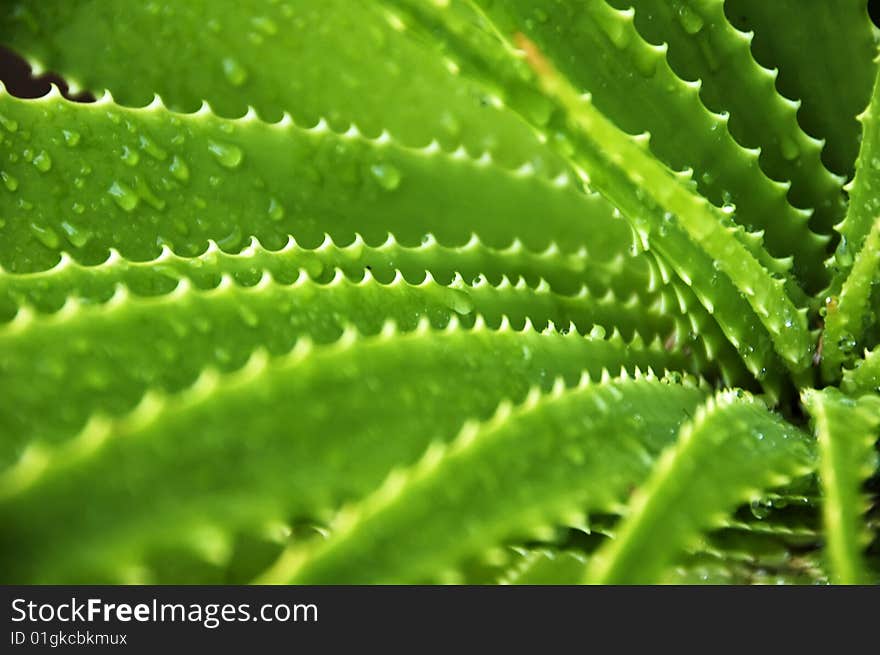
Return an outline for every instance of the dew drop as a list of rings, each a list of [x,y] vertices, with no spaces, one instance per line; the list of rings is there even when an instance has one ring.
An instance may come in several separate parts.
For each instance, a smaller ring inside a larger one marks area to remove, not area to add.
[[[160,147],[148,137],[144,135],[140,135],[138,140],[140,148],[149,155],[157,160],[164,161],[167,157],[167,152]]]
[[[9,191],[13,192],[17,190],[19,185],[18,180],[10,174],[5,171],[0,171],[0,178],[3,182],[5,186]]]
[[[139,161],[140,157],[138,153],[134,150],[127,146],[123,146],[122,149],[121,160],[127,165],[132,167],[137,165]]]
[[[65,142],[69,147],[74,147],[78,145],[80,141],[81,137],[79,133],[75,131],[66,129],[61,131]]]
[[[259,30],[265,34],[271,36],[277,34],[278,29],[276,24],[269,18],[260,16],[251,18],[251,23]]]
[[[32,222],[30,226],[33,233],[38,240],[46,247],[51,249],[55,249],[60,245],[60,240],[57,234],[51,227],[44,227]]]
[[[474,309],[474,304],[469,294],[464,291],[457,289],[448,289],[447,304],[449,308],[459,314],[464,315],[470,314]]]
[[[241,86],[246,82],[248,75],[247,71],[236,59],[229,57],[222,60],[222,64],[223,72],[228,82],[234,86]]]
[[[61,223],[61,227],[67,239],[74,247],[79,248],[83,247],[87,242],[90,236],[89,232],[69,222],[65,221]]]
[[[136,208],[139,202],[139,197],[134,191],[122,182],[114,181],[107,191],[113,198],[117,205],[126,212],[130,212]]]
[[[166,204],[165,201],[156,196],[143,178],[138,177],[135,182],[135,190],[140,198],[156,210],[163,210]]]
[[[72,206],[72,210],[77,214],[81,214],[84,212],[85,208],[82,204],[78,202],[74,202]]]
[[[0,114],[0,125],[8,131],[13,133],[17,131],[18,127],[18,123],[14,120],[9,118],[2,114]]]
[[[271,220],[278,221],[283,220],[285,213],[284,207],[274,198],[270,198],[269,202],[268,213]]]
[[[208,147],[210,151],[215,157],[220,165],[227,168],[235,168],[239,166],[243,159],[243,154],[240,148],[234,145],[222,143],[214,141],[210,141]]]
[[[446,133],[453,137],[458,137],[461,131],[461,126],[459,122],[453,114],[449,112],[444,112],[440,118],[440,124]]]
[[[750,504],[750,510],[753,516],[757,519],[762,520],[768,517],[770,513],[770,507],[763,503],[759,501],[752,501]]]
[[[401,180],[401,172],[394,166],[387,163],[379,163],[371,166],[370,171],[373,177],[381,187],[387,191],[393,191],[399,187]]]
[[[838,342],[838,346],[843,353],[851,353],[855,349],[857,345],[857,341],[853,335],[849,333],[844,333],[841,337]]]
[[[242,237],[241,228],[237,225],[235,225],[232,231],[227,235],[221,239],[217,240],[217,244],[225,251],[233,251],[238,245],[239,247]]]
[[[44,150],[43,150],[35,156],[32,162],[39,172],[48,172],[52,166],[52,161],[50,155]]]
[[[259,322],[259,317],[253,310],[248,307],[244,305],[240,305],[238,309],[241,317],[244,323],[249,327],[253,328],[257,326]]]
[[[849,250],[847,238],[842,236],[836,252],[836,258],[838,263],[842,266],[850,266],[853,262],[853,256],[851,251]]]
[[[684,3],[682,3],[678,6],[677,15],[678,21],[682,27],[687,33],[692,35],[696,34],[702,30],[704,26],[704,22],[701,16],[695,11]]]
[[[175,178],[181,181],[187,181],[190,175],[188,166],[179,156],[175,155],[170,163],[169,170]]]

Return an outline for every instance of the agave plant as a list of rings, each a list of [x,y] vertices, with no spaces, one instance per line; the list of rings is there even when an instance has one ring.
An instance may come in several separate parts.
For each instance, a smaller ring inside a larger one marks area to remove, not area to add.
[[[879,580],[875,447],[880,419],[880,139],[875,32],[864,0],[165,0],[136,2],[5,1],[0,8],[0,40],[41,70],[58,70],[72,91],[91,90],[96,102],[72,102],[55,89],[35,100],[0,91],[0,578],[3,582],[540,583],[853,583]]]

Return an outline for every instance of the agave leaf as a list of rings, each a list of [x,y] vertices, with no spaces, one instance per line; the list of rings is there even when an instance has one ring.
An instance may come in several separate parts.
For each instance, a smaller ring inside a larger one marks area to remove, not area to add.
[[[487,151],[505,166],[516,168],[528,162],[552,176],[564,171],[563,163],[508,111],[492,106],[480,89],[457,78],[438,57],[427,51],[402,27],[374,9],[372,0],[298,0],[293,3],[268,3],[263,0],[156,0],[120,5],[112,0],[78,3],[59,0],[35,2],[4,2],[0,8],[0,41],[27,55],[38,70],[57,70],[76,86],[98,92],[108,88],[124,106],[144,106],[159,93],[175,111],[194,112],[206,100],[222,117],[241,117],[252,106],[265,120],[278,121],[286,111],[301,125],[313,125],[324,118],[336,132],[345,132],[352,123],[374,138],[385,130],[407,146],[425,146],[435,139],[448,151],[463,145],[475,157]]]
[[[460,277],[466,280],[483,278],[497,287],[504,279],[523,280],[531,287],[549,288],[564,295],[610,295],[625,298],[635,296],[647,306],[657,300],[663,283],[648,259],[621,256],[610,262],[596,261],[585,252],[562,254],[555,245],[542,252],[532,252],[517,242],[505,249],[490,248],[474,235],[464,246],[443,246],[430,236],[417,246],[402,246],[391,235],[377,247],[368,246],[358,234],[350,245],[339,246],[327,235],[317,248],[302,247],[292,238],[281,250],[267,250],[255,236],[247,247],[236,253],[225,252],[211,240],[204,252],[194,257],[184,257],[174,254],[166,244],[156,259],[132,262],[113,249],[105,262],[93,265],[81,265],[64,252],[57,266],[39,272],[0,276],[0,293],[6,318],[12,318],[23,304],[42,312],[55,312],[70,296],[92,302],[104,302],[112,296],[119,284],[140,295],[159,295],[170,292],[180,279],[187,279],[199,288],[215,287],[223,275],[228,275],[241,284],[252,286],[266,273],[284,284],[298,279],[302,268],[317,280],[329,279],[338,267],[349,278],[362,278],[366,270],[374,278],[387,283],[399,272],[408,280],[416,284],[423,281],[427,272],[438,282],[448,286]]]
[[[490,322],[497,325],[503,315],[518,323],[528,318],[542,328],[552,321],[563,329],[590,330],[595,322],[607,331],[622,330],[632,337],[636,328],[646,338],[663,337],[665,349],[691,354],[696,369],[702,372],[717,371],[729,383],[748,379],[735,353],[711,318],[693,311],[693,303],[675,287],[664,287],[662,277],[648,258],[617,257],[613,262],[595,262],[584,253],[561,255],[554,246],[541,253],[530,252],[518,242],[503,250],[486,247],[475,236],[463,247],[444,247],[431,238],[416,247],[404,247],[390,237],[377,248],[367,246],[359,236],[351,245],[339,247],[328,237],[316,248],[302,248],[292,239],[278,252],[264,249],[256,238],[238,254],[225,253],[211,241],[206,251],[197,257],[180,257],[165,246],[160,256],[148,262],[131,262],[113,251],[106,262],[84,267],[64,254],[58,265],[44,272],[0,276],[0,318],[11,318],[21,311],[57,312],[70,300],[103,303],[112,298],[120,285],[137,295],[155,296],[172,292],[182,279],[200,289],[213,289],[227,276],[244,287],[260,284],[264,275],[286,285],[306,276],[326,284],[337,274],[356,281],[366,275],[384,284],[406,281],[416,286],[434,285],[434,280],[459,291],[444,292],[446,300],[455,299],[463,313],[475,302]]]
[[[358,232],[371,243],[381,243],[391,231],[401,243],[416,244],[429,232],[446,245],[465,244],[474,232],[491,246],[508,247],[517,237],[525,246],[540,250],[555,242],[563,252],[574,252],[589,243],[608,258],[627,249],[631,240],[627,225],[613,219],[613,209],[598,196],[582,194],[564,177],[554,181],[526,169],[515,171],[493,165],[490,157],[475,161],[462,152],[446,153],[436,145],[414,150],[397,145],[386,133],[372,140],[354,129],[340,135],[321,123],[312,128],[299,128],[287,118],[275,124],[264,123],[250,114],[239,120],[218,119],[205,106],[195,114],[170,114],[158,100],[143,109],[120,108],[108,95],[90,105],[70,103],[54,93],[37,100],[21,100],[1,92],[0,109],[7,123],[2,149],[11,155],[3,162],[5,222],[0,243],[0,263],[13,273],[43,270],[57,263],[62,250],[87,263],[105,261],[112,246],[128,259],[154,259],[166,243],[178,254],[191,255],[204,251],[210,238],[229,251],[239,250],[254,235],[269,248],[282,248],[291,233],[301,244],[319,244],[328,232],[336,242],[350,242]]]
[[[877,115],[880,98],[880,70],[869,106],[858,118],[862,126],[862,137],[854,178],[848,187],[850,202],[845,219],[837,228],[841,238],[831,262],[835,275],[825,297],[825,332],[823,340],[822,374],[825,380],[830,382],[839,379],[841,365],[850,364],[859,346],[863,346],[865,334],[878,319],[872,315],[870,304],[872,286],[880,280],[880,205],[876,191],[880,182],[880,122]]]
[[[518,560],[502,573],[499,579],[499,584],[512,585],[563,585],[575,583],[582,577],[586,564],[587,559],[585,555],[576,551],[557,551],[548,549],[527,550],[519,554]]]
[[[731,25],[724,13],[724,0],[683,0],[676,2],[657,0],[612,0],[620,10],[632,5],[636,10],[634,20],[637,29],[649,42],[657,45],[668,44],[667,58],[674,71],[685,80],[700,82],[700,97],[710,110],[717,113],[729,113],[728,128],[736,140],[748,149],[760,148],[759,163],[770,179],[792,183],[788,196],[794,206],[812,209],[811,223],[819,233],[828,234],[846,210],[841,188],[845,179],[828,171],[821,160],[823,142],[806,134],[797,122],[798,103],[779,94],[775,87],[778,71],[765,68],[755,61],[750,48],[754,34],[742,32]],[[806,262],[810,268],[816,268],[813,261]]]
[[[852,363],[854,354],[860,344],[864,343],[865,333],[877,321],[871,306],[871,290],[880,280],[880,214],[870,231],[863,241],[846,278],[843,282],[838,296],[829,296],[825,305],[825,329],[823,336],[822,370],[826,380],[835,381],[840,377],[841,364]]]
[[[200,290],[184,278],[168,294],[139,298],[120,286],[107,302],[96,304],[70,300],[56,313],[46,316],[25,310],[0,330],[0,354],[4,374],[0,383],[0,422],[8,436],[3,443],[4,461],[36,437],[60,441],[78,431],[97,409],[115,414],[130,410],[151,386],[173,391],[191,384],[207,365],[230,371],[242,366],[259,346],[276,355],[290,350],[302,335],[324,344],[338,338],[347,323],[370,335],[380,331],[385,320],[393,320],[404,329],[413,329],[424,316],[439,328],[455,317],[466,327],[488,321],[489,325],[556,330],[555,324],[578,335],[590,333],[595,323],[608,325],[600,333],[654,342],[653,349],[664,350],[661,343],[676,327],[671,318],[633,301],[624,304],[611,296],[593,300],[587,292],[565,297],[542,288],[511,284],[506,278],[496,288],[483,279],[472,286],[460,280],[448,288],[427,277],[418,284],[409,284],[399,275],[383,285],[368,274],[361,279],[349,279],[339,269],[324,283],[316,282],[301,268],[290,283],[278,282],[265,273],[246,286],[238,283],[220,267],[203,261],[199,271],[216,284]],[[45,371],[38,388],[25,383],[35,366]],[[670,354],[682,367],[685,358]],[[102,344],[97,350],[87,344]]]
[[[871,393],[880,393],[880,347],[866,353],[863,359],[857,362],[854,368],[845,371],[841,384],[841,388],[845,393],[855,396]]]
[[[875,98],[858,122],[877,74],[877,36],[861,0],[763,5],[752,0],[509,0],[154,0],[134,4],[11,0],[0,7],[0,41],[22,53],[37,73],[49,67],[99,100],[71,104],[53,86],[46,97],[22,101],[0,88],[0,524],[0,581],[20,583],[392,582],[871,583],[877,579],[877,504],[866,510],[861,492],[876,492],[875,442],[880,424],[880,233]],[[800,429],[809,414],[816,438]]]
[[[617,11],[604,2],[560,3],[550,0],[495,3],[476,0],[503,34],[525,33],[577,89],[588,92],[595,107],[623,130],[631,134],[650,133],[649,150],[673,170],[692,170],[696,189],[715,205],[737,206],[733,218],[753,232],[760,230],[768,252],[787,261],[773,262],[760,247],[752,250],[772,271],[784,273],[791,264],[792,255],[799,278],[816,291],[827,283],[827,273],[812,264],[822,256],[827,238],[819,238],[806,227],[810,212],[796,210],[786,201],[787,184],[772,181],[763,173],[756,150],[747,151],[734,140],[727,127],[728,115],[712,113],[701,103],[699,83],[686,83],[673,72],[666,60],[666,46],[652,46],[643,40],[633,23],[633,10]],[[840,198],[840,182],[834,190]],[[754,115],[760,115],[755,107],[750,107]],[[716,6],[723,22],[721,5]]]
[[[629,257],[630,229],[598,195],[585,195],[569,183],[548,180],[528,170],[510,171],[494,165],[489,158],[473,161],[459,151],[448,155],[435,147],[413,150],[396,145],[386,137],[370,140],[354,131],[339,135],[322,126],[305,130],[289,123],[267,124],[251,117],[236,121],[218,119],[205,110],[193,115],[170,114],[157,102],[145,109],[119,108],[108,99],[91,106],[71,104],[54,95],[35,101],[22,101],[3,94],[0,101],[8,121],[14,121],[10,151],[29,153],[3,169],[15,186],[0,257],[11,271],[51,270],[31,277],[5,277],[6,294],[51,296],[57,308],[68,289],[100,284],[93,292],[104,299],[128,260],[153,260],[164,276],[165,290],[174,282],[172,271],[204,265],[203,257],[187,264],[180,257],[204,252],[212,239],[233,254],[256,236],[267,248],[284,248],[291,231],[303,245],[353,240],[358,232],[374,243],[395,235],[395,245],[439,241],[445,249],[483,237],[485,248],[511,250],[510,260],[522,259],[515,252],[543,248],[551,257],[578,259],[596,296],[604,296],[609,287],[623,297],[638,296],[656,301],[657,269],[645,256]],[[673,311],[690,314],[691,326],[677,342],[700,350],[703,337],[729,382],[745,381],[720,330],[687,291],[662,291]],[[499,281],[506,272],[512,280],[521,272],[539,283],[522,263],[508,269],[489,264],[484,271],[462,261],[461,271]],[[553,283],[576,295],[582,284],[544,267]],[[85,263],[115,262],[85,271],[60,259],[62,251]],[[419,267],[450,276],[452,270],[435,259]],[[265,266],[265,257],[243,257],[238,265]],[[397,249],[396,260],[420,259],[423,251],[410,248],[413,258]],[[98,144],[115,148],[118,158],[105,158]],[[281,256],[270,256],[276,268],[294,263]],[[15,299],[5,298],[5,319],[15,310]],[[51,161],[46,171],[33,163]],[[432,229],[438,233],[434,240],[424,235]],[[122,260],[108,253],[116,249]]]
[[[863,584],[868,582],[863,554],[868,538],[864,516],[869,506],[861,493],[862,483],[876,470],[877,459],[874,445],[877,441],[880,424],[880,396],[867,395],[856,401],[848,398],[835,389],[829,388],[822,391],[805,390],[803,401],[813,417],[820,455],[819,470],[823,488],[823,515],[825,527],[827,560],[834,581],[839,584]]]
[[[546,526],[559,522],[581,522],[585,511],[599,511],[618,505],[629,489],[647,474],[656,457],[706,392],[694,386],[671,384],[645,378],[594,383],[587,381],[568,393],[558,389],[548,397],[533,393],[522,407],[502,406],[493,419],[482,425],[469,424],[449,448],[428,450],[422,460],[407,471],[393,474],[379,490],[338,517],[331,537],[314,548],[288,551],[260,580],[302,583],[353,582],[410,582],[424,580],[458,566],[463,561],[520,535],[546,533]]]
[[[811,440],[797,428],[769,412],[756,398],[725,390],[700,409],[692,421],[683,427],[677,443],[667,451],[644,486],[636,492],[615,538],[592,559],[586,577],[590,582],[607,584],[658,581],[669,562],[704,529],[716,524],[739,503],[757,496],[761,490],[781,485],[814,469],[814,454]]]
[[[812,556],[802,556],[793,561],[769,564],[756,557],[751,561],[744,561],[724,553],[697,552],[681,558],[663,579],[663,584],[712,584],[716,585],[769,584],[817,584],[825,581],[819,563]],[[552,585],[575,584],[582,579],[589,561],[589,557],[577,551],[545,549],[525,550],[518,554],[517,558],[501,575],[498,581],[502,584],[519,585]]]
[[[875,72],[872,62],[876,54],[876,31],[867,13],[867,0],[841,0],[834,2],[804,2],[800,0],[726,0],[725,9],[728,17],[739,30],[756,33],[751,46],[756,58],[763,66],[779,69],[777,88],[786,97],[802,103],[797,117],[808,134],[825,141],[823,159],[831,170],[840,175],[850,176],[857,152],[859,127],[854,117],[868,104]]]
[[[737,348],[747,365],[759,378],[767,377],[774,348],[794,373],[802,377],[812,355],[811,339],[807,332],[805,310],[799,309],[787,294],[783,280],[775,279],[753,254],[739,230],[726,226],[725,213],[692,191],[680,178],[645,151],[644,145],[618,129],[587,99],[582,97],[529,43],[520,42],[533,69],[511,54],[514,46],[474,26],[471,18],[461,12],[467,7],[455,1],[438,5],[394,0],[430,33],[442,32],[448,56],[455,56],[462,70],[481,78],[537,126],[555,116],[551,129],[564,137],[555,145],[567,154],[589,180],[591,186],[610,199],[634,225],[645,245],[655,249],[686,283],[692,286],[701,302],[716,315],[722,328]]]
[[[821,561],[811,553],[792,556],[784,550],[768,557],[762,553],[756,556],[752,554],[748,559],[729,558],[722,554],[699,553],[685,557],[671,569],[663,580],[663,584],[764,585],[806,585],[827,584],[828,580],[822,569]]]
[[[115,418],[97,413],[74,439],[31,445],[15,465],[0,474],[0,515],[5,526],[0,544],[3,580],[131,580],[154,549],[177,545],[199,553],[205,533],[227,546],[234,531],[287,522],[291,517],[326,518],[341,501],[351,500],[375,487],[392,467],[413,462],[429,443],[449,440],[467,417],[487,418],[501,399],[522,400],[529,388],[578,383],[584,370],[597,375],[605,368],[641,358],[616,338],[610,341],[479,326],[463,331],[454,323],[439,333],[422,320],[413,332],[402,333],[388,326],[376,337],[360,338],[349,329],[340,340],[323,347],[301,339],[289,354],[272,357],[258,350],[240,370],[226,374],[207,369],[192,386],[172,395],[153,388],[130,413]],[[667,356],[662,350],[646,356],[645,363],[663,364]],[[682,389],[685,399],[703,392]]]

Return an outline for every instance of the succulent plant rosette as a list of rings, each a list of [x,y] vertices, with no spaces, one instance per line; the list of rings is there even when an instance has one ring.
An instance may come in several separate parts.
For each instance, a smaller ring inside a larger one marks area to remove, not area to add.
[[[880,578],[880,506],[876,447],[880,425],[880,140],[877,35],[864,0],[166,0],[136,2],[43,0],[0,4],[0,41],[40,72],[57,71],[78,101],[54,87],[42,97],[24,98],[0,87],[0,577],[3,583],[323,583],[619,584],[877,583]]]

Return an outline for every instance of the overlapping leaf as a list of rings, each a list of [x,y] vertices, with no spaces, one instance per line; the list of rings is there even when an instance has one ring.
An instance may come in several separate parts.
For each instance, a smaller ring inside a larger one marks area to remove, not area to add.
[[[871,582],[875,571],[860,486],[872,472],[880,390],[876,101],[868,107],[876,43],[862,0],[834,4],[727,0],[591,0],[587,2],[448,0],[155,1],[127,4],[48,1],[0,6],[0,41],[99,97],[91,104],[70,103],[55,92],[23,101],[0,89],[0,522],[0,579],[7,582],[716,582]],[[802,432],[800,399],[815,423],[816,442]],[[811,390],[817,363],[824,381],[842,389]]]

